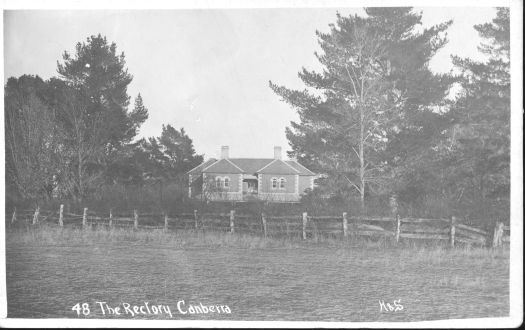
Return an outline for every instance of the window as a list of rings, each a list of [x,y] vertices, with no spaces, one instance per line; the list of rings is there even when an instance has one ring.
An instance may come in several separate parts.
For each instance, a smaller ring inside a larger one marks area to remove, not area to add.
[[[279,188],[281,189],[285,189],[285,184],[286,180],[284,178],[280,178],[279,181]]]
[[[271,179],[272,187],[272,189],[285,189],[285,187],[286,179],[281,177],[282,178],[275,178],[275,177]]]
[[[277,178],[273,178],[271,179],[272,185],[272,189],[277,189],[278,187],[278,182]]]
[[[228,189],[230,185],[230,178],[228,177],[217,177],[215,178],[216,186],[219,189],[224,189],[224,188]]]

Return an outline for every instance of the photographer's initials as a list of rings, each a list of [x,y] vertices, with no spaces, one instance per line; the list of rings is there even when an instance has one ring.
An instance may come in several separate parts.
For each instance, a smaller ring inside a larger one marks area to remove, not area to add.
[[[404,308],[402,304],[401,306],[401,299],[397,299],[399,300],[394,300],[393,304],[391,304],[388,302],[384,303],[386,302],[383,300],[379,300],[380,312],[395,312],[402,311]]]

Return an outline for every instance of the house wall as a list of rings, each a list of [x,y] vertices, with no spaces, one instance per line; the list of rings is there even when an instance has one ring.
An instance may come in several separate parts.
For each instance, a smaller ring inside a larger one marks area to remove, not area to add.
[[[206,173],[200,175],[190,174],[191,179],[190,190],[188,193],[194,196],[199,193],[204,192],[207,198],[214,200],[243,200],[243,189],[246,184],[242,182],[243,178],[242,174]],[[278,201],[298,201],[301,195],[306,189],[311,187],[312,176],[287,175],[265,174],[259,174],[258,179],[258,195],[260,199],[264,199]],[[205,183],[211,180],[215,183],[215,177],[230,178],[230,187],[226,190],[218,191],[214,184],[208,191],[204,191]],[[271,179],[273,178],[284,178],[286,182],[284,189],[273,189]]]
[[[260,177],[259,182],[260,185],[259,190],[260,193],[271,193],[282,194],[284,193],[289,194],[296,193],[296,189],[297,175],[281,175],[263,174],[259,174]],[[272,185],[271,178],[276,178],[278,179],[283,178],[286,180],[285,189],[272,189]]]
[[[234,174],[210,173],[206,173],[206,179],[209,180],[213,179],[215,183],[216,176],[217,177],[226,178],[227,176],[230,180],[230,185],[228,189],[227,190],[225,189],[221,191],[226,192],[242,192],[242,174]]]
[[[225,178],[228,177],[230,180],[230,184],[228,188],[222,188],[219,192],[214,184],[207,193],[206,193],[208,198],[212,200],[242,200],[242,182],[243,174],[235,174],[213,173],[204,173],[204,182],[208,182],[208,180],[213,180],[214,183],[217,177]]]
[[[300,196],[299,194],[291,193],[259,193],[258,195],[258,199],[273,202],[295,202],[300,200]]]

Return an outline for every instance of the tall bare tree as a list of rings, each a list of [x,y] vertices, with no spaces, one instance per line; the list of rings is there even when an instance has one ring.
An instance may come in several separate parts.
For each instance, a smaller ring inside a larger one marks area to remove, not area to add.
[[[453,57],[453,62],[461,72],[460,82],[463,89],[453,111],[457,118],[454,133],[454,154],[458,159],[455,170],[462,175],[453,177],[461,193],[461,198],[471,209],[480,210],[485,215],[489,212],[503,220],[509,218],[510,202],[510,99],[511,84],[510,59],[510,8],[498,8],[496,15],[491,22],[473,26],[483,40],[478,50],[487,56],[484,61],[477,61],[467,58]]]
[[[60,103],[60,110],[61,124],[64,131],[62,154],[64,162],[61,167],[60,183],[59,185],[61,194],[65,196],[71,196],[80,201],[91,190],[95,189],[102,183],[101,179],[103,174],[101,164],[102,160],[105,156],[106,148],[106,141],[103,134],[105,117],[104,113],[98,112],[93,113],[89,111],[90,103],[86,96],[79,91],[68,87],[64,87]]]
[[[69,172],[62,173],[64,190],[72,194],[78,199],[84,197],[91,188],[95,188],[104,178],[103,174],[114,172],[113,168],[123,156],[129,144],[137,134],[140,126],[149,116],[142,102],[142,98],[138,95],[139,108],[135,107],[132,111],[128,111],[129,99],[127,88],[132,79],[125,66],[125,57],[123,53],[117,54],[116,43],[108,43],[107,39],[99,34],[88,37],[86,42],[77,43],[74,56],[64,51],[62,63],[57,63],[57,70],[60,76],[55,82],[63,82],[64,88],[58,83],[58,90],[65,90],[57,97],[61,112],[60,119],[68,135],[66,144],[69,148],[66,154]]]
[[[53,189],[53,180],[58,162],[56,156],[59,138],[56,131],[54,113],[45,103],[38,94],[43,90],[45,84],[39,77],[23,76],[19,78],[9,78],[5,88],[5,110],[4,115],[6,162],[6,179],[7,183],[15,186],[17,191],[23,199],[35,202],[46,197],[50,197]]]
[[[270,82],[270,87],[285,101],[298,110],[302,123],[293,122],[286,132],[295,156],[313,169],[328,174],[326,189],[340,193],[351,188],[359,193],[361,209],[365,210],[365,197],[372,189],[379,193],[391,178],[389,158],[385,154],[390,139],[403,129],[403,123],[408,111],[414,111],[441,99],[448,86],[436,85],[431,86],[437,91],[427,90],[427,95],[434,96],[425,98],[413,80],[420,79],[421,86],[428,86],[437,81],[427,68],[427,62],[436,51],[444,45],[446,38],[440,34],[447,29],[449,22],[433,27],[418,34],[414,32],[414,26],[420,23],[421,15],[411,12],[411,8],[365,8],[368,17],[351,16],[343,17],[338,14],[336,24],[331,24],[329,33],[316,32],[323,54],[315,54],[324,69],[321,73],[304,70],[298,74],[309,90],[297,91],[278,86]]]

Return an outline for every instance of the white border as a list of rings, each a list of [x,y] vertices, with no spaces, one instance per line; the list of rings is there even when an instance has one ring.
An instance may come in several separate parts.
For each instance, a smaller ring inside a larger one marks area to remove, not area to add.
[[[523,0],[429,0],[425,1],[407,0],[353,0],[350,4],[348,0],[185,0],[174,1],[154,0],[143,1],[137,0],[91,0],[87,1],[71,0],[2,0],[2,9],[182,9],[245,8],[308,8],[382,6],[415,6],[466,7],[471,6],[482,7],[511,6],[511,142],[511,235],[510,254],[510,317],[496,318],[462,319],[416,322],[335,322],[223,321],[189,321],[85,319],[5,319],[7,308],[6,304],[5,267],[5,227],[3,222],[0,226],[0,316],[0,326],[5,327],[134,327],[229,327],[233,328],[248,327],[314,327],[332,328],[349,327],[386,328],[423,328],[436,327],[467,328],[481,328],[518,327],[523,321],[523,164],[522,160],[523,132],[522,116],[523,102],[522,90],[523,84],[523,45],[522,41],[523,17]],[[0,180],[5,187],[5,153],[0,151]],[[0,116],[2,123],[0,146],[4,151],[3,111]],[[2,188],[0,198],[0,207],[5,210],[5,188]],[[4,62],[2,60],[0,66],[2,74]],[[3,46],[3,32],[0,39]],[[4,212],[0,212],[4,221]],[[1,18],[3,30],[3,14]]]
[[[510,257],[510,313],[509,322],[510,326],[520,326],[523,322],[523,15],[523,1],[515,0],[510,1],[510,9],[511,19],[510,25],[511,31],[511,54],[510,58],[511,72],[511,118],[510,122],[511,132],[511,161],[510,165],[511,199],[510,221],[511,232]]]
[[[117,10],[122,9],[207,9],[230,8],[323,8],[377,6],[408,6],[463,7],[467,6],[485,7],[508,6],[519,6],[519,0],[403,0],[352,0],[351,2],[347,0],[177,0],[173,1],[165,0],[56,0],[40,1],[42,0],[4,0],[2,5],[4,9],[104,9],[108,10],[113,9]]]

